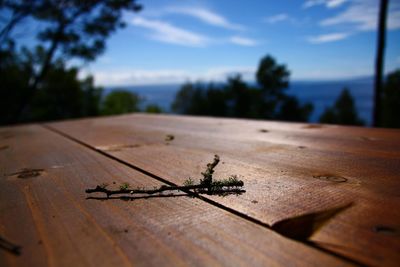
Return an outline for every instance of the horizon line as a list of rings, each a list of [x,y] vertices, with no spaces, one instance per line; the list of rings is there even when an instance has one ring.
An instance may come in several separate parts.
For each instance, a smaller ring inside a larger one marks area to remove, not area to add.
[[[148,86],[180,86],[187,83],[198,84],[196,83],[205,84],[225,84],[226,80],[222,81],[214,80],[202,80],[200,79],[195,81],[189,80],[184,81],[180,82],[174,81],[175,82],[148,83],[116,84],[96,84],[96,86],[105,87],[125,87]],[[333,82],[345,82],[352,81],[367,80],[373,82],[374,75],[364,75],[360,76],[349,77],[337,78],[304,78],[294,79],[289,81],[289,88],[291,83],[296,82],[294,83],[303,82],[311,83],[326,82],[326,83]],[[242,80],[248,83],[256,83],[255,79],[250,80],[246,79]]]

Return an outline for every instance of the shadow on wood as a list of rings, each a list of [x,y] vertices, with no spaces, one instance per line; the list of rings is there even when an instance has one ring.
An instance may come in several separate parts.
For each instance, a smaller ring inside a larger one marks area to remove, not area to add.
[[[277,222],[273,224],[271,228],[275,231],[286,237],[297,240],[302,241],[306,241],[323,226],[331,219],[339,213],[345,210],[353,205],[353,203],[348,203],[348,204],[341,206],[321,211],[306,214],[282,220]]]

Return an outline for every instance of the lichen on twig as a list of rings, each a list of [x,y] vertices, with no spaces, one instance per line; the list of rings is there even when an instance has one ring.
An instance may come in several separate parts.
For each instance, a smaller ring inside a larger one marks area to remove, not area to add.
[[[108,199],[111,195],[123,195],[130,194],[128,195],[142,194],[146,195],[161,194],[166,191],[174,191],[179,190],[189,194],[202,194],[217,195],[240,194],[246,192],[243,188],[244,182],[238,179],[237,175],[232,175],[226,179],[218,180],[213,180],[214,169],[218,164],[220,160],[219,156],[215,154],[213,162],[207,164],[207,169],[201,173],[203,177],[198,184],[195,184],[193,179],[189,177],[187,180],[185,180],[182,186],[172,185],[163,185],[159,187],[153,187],[152,189],[138,188],[132,188],[129,183],[122,183],[119,188],[115,190],[107,189],[108,184],[101,184],[92,189],[87,189],[84,191],[88,194],[99,192],[106,194]]]

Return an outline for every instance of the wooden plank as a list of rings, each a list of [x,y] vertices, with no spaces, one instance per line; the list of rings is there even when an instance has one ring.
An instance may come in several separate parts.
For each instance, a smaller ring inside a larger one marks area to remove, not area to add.
[[[216,177],[225,177],[231,174],[237,174],[244,180],[247,192],[236,199],[215,197],[208,197],[212,200],[270,225],[278,221],[305,213],[323,210],[353,202],[354,206],[340,214],[313,236],[312,240],[325,248],[370,265],[389,265],[396,266],[400,260],[400,241],[399,237],[400,225],[400,179],[400,130],[362,128],[244,120],[167,116],[154,116],[137,114],[123,116],[56,123],[51,126],[100,150],[177,184],[181,184],[187,177],[197,178],[214,154],[220,154],[222,161],[216,171]],[[169,134],[174,135],[174,140],[166,142],[164,137]]]
[[[159,197],[129,201],[114,199],[103,201],[86,199],[85,189],[106,182],[115,187],[122,182],[129,182],[132,186],[147,187],[160,186],[161,183],[109,158],[39,126],[26,126],[0,129],[0,145],[5,148],[0,151],[0,237],[21,247],[21,252],[19,256],[0,248],[0,266],[179,266],[183,265],[206,266],[214,265],[237,266],[283,266],[291,265],[318,266],[322,265],[333,266],[350,264],[338,258],[285,238],[268,229],[200,200],[184,196],[168,197]],[[229,196],[232,200],[237,197]]]

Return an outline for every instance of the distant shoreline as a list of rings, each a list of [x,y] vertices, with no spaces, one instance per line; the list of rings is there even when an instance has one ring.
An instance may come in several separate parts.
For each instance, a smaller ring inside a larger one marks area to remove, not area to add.
[[[353,96],[359,116],[369,125],[371,124],[372,109],[373,103],[373,78],[362,78],[345,80],[325,81],[292,81],[286,92],[291,95],[297,96],[302,103],[307,102],[311,102],[314,106],[314,110],[310,118],[310,122],[317,122],[319,117],[326,107],[331,106],[339,95],[344,86],[348,88]],[[104,90],[106,94],[116,89],[124,89],[136,93],[143,98],[142,105],[155,104],[161,107],[167,113],[171,112],[170,107],[175,98],[175,94],[180,88],[182,84],[167,84],[163,85],[154,85],[114,86],[107,86]],[[224,83],[214,83],[222,85]]]

